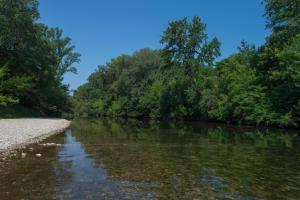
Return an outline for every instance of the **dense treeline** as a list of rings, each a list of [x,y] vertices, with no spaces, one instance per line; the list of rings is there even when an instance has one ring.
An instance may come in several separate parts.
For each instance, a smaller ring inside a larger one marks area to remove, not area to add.
[[[99,67],[97,71],[90,75],[87,83],[79,87],[74,96],[75,107],[74,111],[77,116],[99,116],[104,115],[134,117],[169,118],[215,120],[227,122],[233,122],[263,125],[296,126],[300,124],[300,32],[300,0],[264,0],[267,21],[267,26],[273,33],[267,38],[265,44],[257,48],[242,41],[237,53],[216,63],[216,59],[220,54],[220,43],[217,38],[210,39],[205,31],[206,26],[199,17],[194,17],[191,22],[186,19],[171,22],[160,39],[165,48],[158,50],[142,49],[131,56],[123,55],[113,59],[105,65]]]
[[[38,22],[39,16],[37,0],[0,0],[0,117],[12,117],[21,115],[60,116],[64,113],[70,112],[71,107],[71,103],[68,91],[68,86],[62,83],[63,75],[68,72],[76,72],[76,68],[72,64],[79,61],[80,54],[75,52],[69,37],[63,37],[62,30],[55,28],[50,28],[43,24]]]

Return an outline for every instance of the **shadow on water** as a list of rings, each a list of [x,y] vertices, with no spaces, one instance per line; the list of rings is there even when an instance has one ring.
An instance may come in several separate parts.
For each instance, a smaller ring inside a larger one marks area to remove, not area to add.
[[[300,197],[300,137],[295,131],[266,130],[262,131],[248,128],[244,129],[223,126],[218,124],[192,123],[176,123],[145,122],[134,120],[119,120],[97,119],[87,120],[79,119],[74,121],[72,127],[64,134],[52,137],[47,142],[54,142],[64,145],[57,147],[45,147],[33,145],[34,151],[24,150],[28,153],[26,158],[16,158],[4,163],[0,171],[0,199],[238,199],[242,200],[279,199],[296,199]],[[42,158],[35,158],[34,153],[42,153]]]

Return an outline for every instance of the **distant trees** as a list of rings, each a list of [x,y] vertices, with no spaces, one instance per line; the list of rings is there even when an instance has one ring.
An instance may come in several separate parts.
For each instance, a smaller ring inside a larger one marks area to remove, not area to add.
[[[129,56],[123,55],[111,60],[112,61],[105,66],[100,66],[97,71],[89,76],[89,82],[79,87],[74,96],[75,106],[74,112],[80,115],[95,115],[97,116],[102,115],[125,116],[138,116],[143,115],[147,108],[142,106],[144,99],[142,98],[148,91],[157,76],[157,72],[164,64],[159,51],[153,51],[149,49],[142,49],[134,54],[133,56]]]
[[[71,39],[62,35],[62,30],[55,28],[50,28],[43,24],[37,22],[39,16],[37,0],[0,0],[0,96],[0,109],[3,110],[14,105],[26,107],[38,111],[41,115],[54,116],[59,116],[65,112],[69,112],[71,108],[71,104],[68,93],[68,86],[62,83],[64,74],[68,72],[76,72],[76,68],[72,65],[79,61],[80,54],[73,51],[75,47],[71,45]]]
[[[205,31],[205,26],[197,16],[190,22],[185,19],[172,22],[162,37],[161,42],[165,44],[165,48],[161,50],[155,51],[148,49],[143,49],[130,56],[123,55],[111,61],[107,66],[103,66],[90,76],[89,82],[79,88],[75,95],[75,113],[86,116],[91,115],[133,116],[156,117],[187,117],[196,116],[194,101],[191,96],[198,92],[197,86],[191,87],[196,84],[198,77],[207,71],[206,67],[213,65],[216,57],[220,55],[219,48],[220,44],[216,38],[210,42]],[[86,103],[86,99],[91,100]],[[189,98],[186,94],[189,93]]]
[[[201,119],[262,125],[293,126],[298,126],[300,122],[300,13],[300,0],[265,0],[264,4],[266,9],[267,27],[271,29],[272,33],[267,39],[265,44],[258,48],[243,41],[238,49],[238,53],[232,55],[216,63],[215,59],[220,55],[220,43],[217,38],[210,39],[205,31],[206,25],[202,23],[199,17],[194,17],[190,22],[186,18],[172,22],[162,35],[161,42],[164,46],[161,50],[142,49],[131,56],[123,55],[112,60],[106,65],[101,67],[89,77],[89,81],[78,89],[74,94],[75,114],[79,116],[97,116],[104,115],[134,117],[140,116],[145,117],[160,118]]]

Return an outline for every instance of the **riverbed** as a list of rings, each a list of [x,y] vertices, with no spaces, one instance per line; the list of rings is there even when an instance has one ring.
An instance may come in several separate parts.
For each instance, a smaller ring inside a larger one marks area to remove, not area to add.
[[[296,130],[262,130],[246,127],[235,127],[206,123],[167,123],[150,121],[97,119],[85,120],[74,120],[71,127],[63,134],[52,137],[41,143],[54,143],[60,145],[48,146],[37,144],[31,145],[21,151],[27,155],[22,159],[20,151],[16,156],[1,163],[0,172],[0,199],[146,199],[230,199],[249,200],[278,199],[294,200],[300,198],[300,137]],[[42,157],[35,157],[37,153],[41,153]]]

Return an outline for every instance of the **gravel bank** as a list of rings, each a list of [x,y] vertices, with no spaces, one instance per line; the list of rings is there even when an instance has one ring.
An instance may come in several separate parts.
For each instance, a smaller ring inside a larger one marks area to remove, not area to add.
[[[6,152],[24,146],[24,145],[40,141],[52,135],[62,132],[70,126],[70,121],[62,119],[0,119],[0,153]]]

